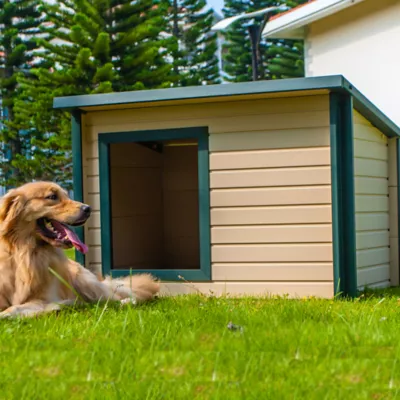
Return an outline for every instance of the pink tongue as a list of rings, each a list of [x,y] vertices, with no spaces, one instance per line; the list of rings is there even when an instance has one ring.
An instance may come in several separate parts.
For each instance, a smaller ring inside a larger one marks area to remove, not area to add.
[[[82,253],[85,254],[88,252],[88,248],[86,244],[84,244],[74,232],[65,226],[64,227],[64,228],[66,232],[69,239],[75,248]]]
[[[58,230],[64,230],[68,238],[76,249],[80,252],[84,254],[88,253],[88,248],[86,244],[84,244],[74,232],[66,225],[53,220],[52,223]]]

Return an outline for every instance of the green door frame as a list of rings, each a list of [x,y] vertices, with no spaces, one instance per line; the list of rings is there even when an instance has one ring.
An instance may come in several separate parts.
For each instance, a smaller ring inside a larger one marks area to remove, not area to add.
[[[83,174],[82,151],[82,114],[80,110],[76,110],[71,113],[72,160],[73,164],[73,185],[74,199],[80,202],[84,202],[83,189]],[[85,265],[85,255],[76,250],[75,251],[75,260],[82,265]],[[85,240],[84,227],[82,226],[74,229],[76,233],[82,242]]]
[[[108,133],[102,133],[98,135],[99,155],[100,205],[101,227],[102,270],[104,275],[111,275],[115,277],[128,275],[132,273],[149,273],[163,280],[177,281],[181,280],[206,281],[211,279],[211,255],[210,232],[210,207],[209,162],[208,127],[194,127],[192,128],[185,128]],[[123,269],[112,269],[112,242],[110,164],[110,144],[117,143],[126,143],[162,140],[173,140],[176,139],[198,139],[198,170],[199,192],[199,227],[200,249],[200,269],[153,269],[149,270]]]

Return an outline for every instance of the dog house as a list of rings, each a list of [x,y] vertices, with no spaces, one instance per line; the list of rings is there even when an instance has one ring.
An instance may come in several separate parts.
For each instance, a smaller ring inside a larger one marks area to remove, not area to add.
[[[329,76],[196,87],[62,97],[54,99],[54,107],[72,112],[72,128],[75,198],[93,206],[93,215],[86,226],[78,232],[90,249],[87,255],[78,259],[89,269],[118,276],[139,272],[149,272],[163,280],[163,292],[173,294],[195,292],[238,295],[285,294],[292,296],[332,297],[336,293],[355,295],[357,288],[395,285],[399,284],[398,180],[399,128],[341,76]]]

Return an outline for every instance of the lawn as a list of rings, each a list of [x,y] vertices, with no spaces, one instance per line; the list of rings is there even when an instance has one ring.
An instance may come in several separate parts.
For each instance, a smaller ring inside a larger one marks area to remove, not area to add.
[[[65,253],[69,258],[74,260],[75,258],[75,250],[76,249],[73,248],[65,250]]]
[[[400,315],[399,290],[372,296],[363,296],[355,301],[306,299],[292,300],[281,298],[249,299],[209,298],[198,296],[159,299],[147,305],[123,308],[112,306],[97,305],[65,310],[61,313],[32,320],[0,321],[0,399],[211,399],[391,399],[400,397]],[[230,322],[235,323],[234,329],[227,329]]]

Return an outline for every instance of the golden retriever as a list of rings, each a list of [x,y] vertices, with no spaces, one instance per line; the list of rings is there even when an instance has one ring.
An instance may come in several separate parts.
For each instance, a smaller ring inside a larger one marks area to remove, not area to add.
[[[0,317],[32,316],[59,309],[62,304],[72,304],[76,301],[96,302],[100,300],[119,301],[123,304],[140,302],[152,299],[159,292],[159,285],[150,274],[133,275],[123,279],[110,279],[100,280],[91,272],[79,264],[67,258],[63,250],[74,247],[83,253],[87,253],[87,247],[69,227],[82,226],[90,216],[91,210],[89,206],[70,199],[65,191],[55,183],[47,182],[33,182],[9,191],[0,201]]]

